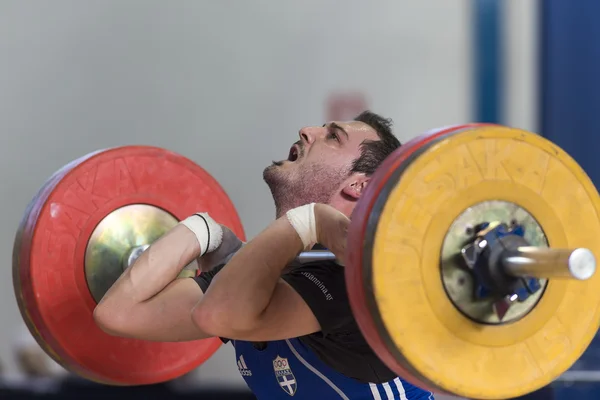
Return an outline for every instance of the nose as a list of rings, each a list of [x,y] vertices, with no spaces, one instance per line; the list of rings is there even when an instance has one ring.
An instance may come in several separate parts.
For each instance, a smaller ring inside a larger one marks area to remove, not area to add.
[[[319,128],[311,127],[305,127],[299,130],[299,138],[307,144],[311,144],[315,141],[318,136],[319,132],[318,131]]]

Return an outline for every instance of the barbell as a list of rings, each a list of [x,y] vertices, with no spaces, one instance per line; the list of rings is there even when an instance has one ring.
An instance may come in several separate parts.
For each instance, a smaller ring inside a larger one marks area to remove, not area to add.
[[[417,386],[469,398],[496,399],[516,397],[542,388],[571,367],[587,348],[600,324],[600,277],[595,272],[595,255],[600,254],[600,195],[581,167],[558,146],[535,134],[498,125],[472,124],[433,130],[411,140],[388,157],[376,171],[354,211],[348,234],[345,276],[351,307],[363,335],[380,359],[397,374]],[[14,289],[22,317],[41,347],[64,368],[93,381],[116,385],[136,385],[162,382],[181,376],[205,362],[222,344],[217,338],[181,343],[161,343],[113,337],[100,330],[93,321],[93,308],[126,267],[153,242],[187,216],[201,209],[245,240],[242,223],[228,195],[210,174],[190,160],[169,150],[145,146],[125,146],[93,152],[66,165],[50,177],[29,204],[15,237],[13,256]],[[302,252],[296,260],[303,262],[336,258],[330,252]]]

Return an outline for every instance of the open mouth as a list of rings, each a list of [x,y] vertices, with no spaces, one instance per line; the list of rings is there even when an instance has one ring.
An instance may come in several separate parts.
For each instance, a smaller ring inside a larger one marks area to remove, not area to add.
[[[288,157],[288,161],[293,162],[297,160],[299,155],[299,149],[297,145],[293,145],[290,149]]]

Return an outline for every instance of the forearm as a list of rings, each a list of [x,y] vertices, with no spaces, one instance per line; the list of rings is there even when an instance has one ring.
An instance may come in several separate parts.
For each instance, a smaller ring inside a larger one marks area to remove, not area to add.
[[[184,268],[200,254],[200,247],[194,234],[184,226],[178,225],[155,242],[139,257],[133,265],[128,267],[106,294],[100,303],[106,301],[112,297],[118,297],[121,301],[125,300],[132,303],[141,303],[150,299],[165,288],[168,284],[175,280]]]
[[[219,318],[229,325],[246,328],[260,320],[262,315],[272,298],[275,288],[284,268],[291,262],[302,249],[303,245],[298,235],[284,216],[273,222],[262,232],[240,249],[214,279],[196,309],[194,318],[198,320]]]

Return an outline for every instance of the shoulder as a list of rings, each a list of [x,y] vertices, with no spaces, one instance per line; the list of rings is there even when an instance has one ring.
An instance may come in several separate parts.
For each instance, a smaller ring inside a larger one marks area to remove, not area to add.
[[[313,261],[302,263],[295,262],[289,265],[284,271],[283,276],[296,275],[301,275],[307,277],[313,277],[312,279],[319,277],[327,280],[331,280],[336,282],[345,283],[345,268],[332,261]]]
[[[332,262],[312,262],[307,264],[291,266],[282,276],[283,280],[300,295],[316,317],[320,324],[324,335],[332,334],[354,324],[354,319],[350,306],[346,288],[344,268]]]
[[[295,288],[300,285],[309,287],[316,296],[319,292],[325,301],[336,301],[348,302],[346,287],[344,267],[338,265],[333,262],[314,262],[306,264],[292,266],[282,275],[282,279]]]

